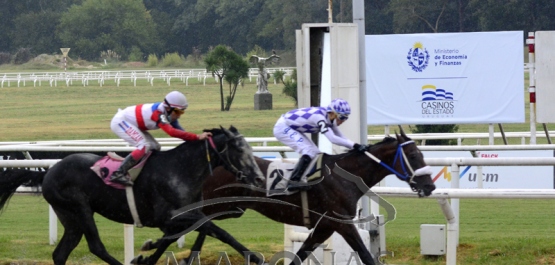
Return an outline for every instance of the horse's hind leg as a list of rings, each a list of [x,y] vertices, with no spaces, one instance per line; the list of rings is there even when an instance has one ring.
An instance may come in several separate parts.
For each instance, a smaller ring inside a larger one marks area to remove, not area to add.
[[[108,252],[105,247],[100,238],[99,233],[94,220],[92,213],[87,213],[83,223],[85,236],[89,247],[90,252],[95,255],[101,259],[105,262],[111,265],[121,265],[122,263],[117,260],[112,256]]]
[[[64,236],[60,242],[53,255],[54,256],[55,264],[65,264],[68,255],[78,244],[83,234],[85,235],[89,248],[91,253],[97,256],[105,262],[111,265],[119,265],[123,264],[109,254],[101,241],[92,213],[88,206],[80,205],[72,205],[71,209],[67,209],[68,204],[63,210],[56,206],[55,211],[64,227]]]
[[[55,265],[61,264],[65,264],[70,254],[75,248],[79,243],[83,235],[83,233],[79,227],[75,227],[71,225],[70,226],[68,221],[64,221],[65,218],[58,213],[57,213],[59,218],[61,222],[64,226],[64,233],[60,241],[57,245],[52,255],[53,260]]]

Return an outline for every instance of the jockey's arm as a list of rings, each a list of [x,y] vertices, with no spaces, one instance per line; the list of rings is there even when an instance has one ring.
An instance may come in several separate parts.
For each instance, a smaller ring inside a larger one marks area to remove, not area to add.
[[[345,137],[341,137],[341,136],[335,134],[334,130],[327,130],[327,131],[323,133],[330,141],[331,142],[336,145],[342,146],[347,148],[352,149],[355,143]]]
[[[168,123],[159,123],[158,126],[171,137],[179,138],[186,141],[194,141],[199,140],[199,138],[197,134],[192,133],[177,129],[173,127]]]

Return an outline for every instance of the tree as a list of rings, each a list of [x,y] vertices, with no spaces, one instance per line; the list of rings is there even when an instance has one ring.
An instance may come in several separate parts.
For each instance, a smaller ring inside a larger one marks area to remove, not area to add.
[[[67,12],[62,15],[60,25],[58,28],[58,34],[64,46],[72,47],[72,54],[76,54],[80,57],[87,59],[97,59],[101,51],[112,50],[126,58],[133,46],[137,46],[143,53],[147,54],[155,52],[158,47],[158,37],[155,28],[156,26],[141,0],[85,0],[82,5],[73,5]]]
[[[59,22],[60,17],[60,13],[59,13],[50,10],[42,12],[32,12],[20,15],[14,21],[16,34],[14,34],[13,42],[15,47],[26,47],[30,48],[34,54],[38,54],[47,53],[47,54],[58,53],[61,46],[54,33]]]
[[[448,32],[459,31],[457,15],[458,9],[458,2],[446,0],[392,0],[389,4],[389,10],[393,15],[393,28],[395,33],[438,32]]]
[[[220,87],[221,111],[229,111],[232,102],[238,85],[242,78],[246,78],[248,74],[249,65],[243,58],[224,45],[218,45],[206,55],[205,60],[207,71],[211,72],[213,76],[217,76]],[[226,103],[224,108],[224,99],[223,84],[224,80],[230,84],[229,94],[226,98]]]
[[[229,85],[229,94],[226,98],[226,102],[225,111],[229,111],[235,95],[238,85],[243,82],[241,81],[248,77],[249,65],[240,55],[234,54],[238,56],[230,56],[230,61],[231,59],[230,65],[233,66],[229,69],[227,74],[224,79]]]

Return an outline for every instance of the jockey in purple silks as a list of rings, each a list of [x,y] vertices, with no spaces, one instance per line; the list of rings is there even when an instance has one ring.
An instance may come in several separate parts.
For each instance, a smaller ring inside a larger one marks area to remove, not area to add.
[[[282,115],[275,124],[273,132],[275,137],[284,144],[290,147],[301,155],[291,175],[290,181],[287,190],[294,190],[304,185],[300,185],[299,181],[312,160],[320,153],[319,149],[314,143],[305,133],[315,134],[316,133],[321,133],[327,137],[331,143],[351,149],[356,149],[362,152],[366,150],[367,146],[363,145],[357,144],[345,137],[340,131],[338,127],[348,119],[351,109],[347,101],[339,98],[334,100],[326,107],[311,107],[292,110]]]

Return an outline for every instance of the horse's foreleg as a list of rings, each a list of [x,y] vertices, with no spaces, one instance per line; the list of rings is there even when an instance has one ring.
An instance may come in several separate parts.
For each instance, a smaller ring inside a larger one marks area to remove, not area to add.
[[[364,264],[371,265],[375,265],[375,262],[371,254],[368,250],[364,244],[362,239],[355,225],[353,224],[343,224],[338,226],[336,231],[342,236],[349,245],[359,256],[361,260]]]
[[[199,212],[192,212],[184,214],[178,216],[178,217],[168,221],[165,226],[161,229],[164,233],[163,238],[159,239],[155,242],[146,242],[143,245],[144,248],[155,249],[157,250],[151,255],[144,258],[141,254],[133,259],[132,264],[156,264],[156,263],[166,250],[173,242],[177,241],[178,237],[174,237],[172,236],[190,229],[194,225],[205,218],[205,215]]]
[[[311,253],[323,242],[327,239],[335,232],[331,229],[327,229],[321,228],[323,226],[317,226],[313,232],[304,242],[296,254],[300,259],[301,262],[305,260],[308,256]],[[295,261],[291,261],[290,265],[296,265]]]
[[[205,231],[201,229],[197,229],[198,233],[198,235],[192,247],[191,248],[189,257],[184,258],[180,264],[190,264],[190,260],[192,256],[195,252],[196,253],[200,252],[206,238],[206,233]]]
[[[141,255],[135,258],[131,263],[134,264],[142,264],[153,265],[157,263],[157,262],[164,253],[169,246],[174,242],[178,240],[176,239],[161,239],[156,242],[157,247],[155,252],[151,255],[144,258]]]
[[[191,248],[191,253],[193,253],[193,251],[201,251],[203,245],[206,238],[206,232],[204,231],[199,231],[198,235],[192,247]]]
[[[250,252],[250,250],[245,247],[232,236],[224,230],[216,225],[210,221],[206,223],[196,231],[199,231],[199,236],[190,252],[196,251],[200,251],[206,235],[208,235],[221,241],[222,242],[227,244],[233,248],[243,256],[244,256],[246,252]],[[245,256],[246,259],[250,257],[250,261],[260,265],[263,261],[256,255],[252,254],[247,257]]]

